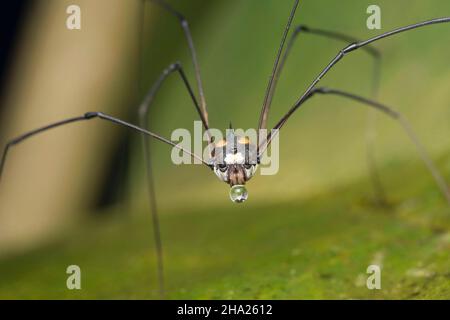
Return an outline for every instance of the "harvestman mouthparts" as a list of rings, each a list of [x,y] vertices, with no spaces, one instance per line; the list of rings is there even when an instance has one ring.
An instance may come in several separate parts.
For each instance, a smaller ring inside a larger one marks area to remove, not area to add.
[[[159,89],[169,75],[175,72],[179,75],[189,93],[195,108],[202,122],[204,128],[208,133],[209,127],[207,107],[197,56],[189,26],[184,16],[162,0],[149,0],[177,18],[184,32],[192,59],[200,104],[180,63],[175,63],[166,68],[149,90],[139,109],[140,127],[100,112],[89,112],[82,116],[67,119],[33,130],[11,140],[5,146],[0,165],[0,179],[4,168],[8,152],[12,146],[16,145],[29,138],[45,131],[76,122],[94,119],[100,119],[136,131],[142,135],[149,194],[153,223],[158,269],[158,277],[160,293],[164,295],[164,277],[163,250],[156,203],[150,155],[149,137],[153,138],[180,150],[195,158],[212,170],[220,180],[230,185],[230,196],[233,201],[238,203],[246,200],[248,195],[245,184],[254,175],[259,160],[270,145],[274,137],[270,130],[266,138],[259,141],[251,141],[246,137],[239,136],[232,134],[220,141],[214,142],[214,148],[210,149],[211,159],[207,161],[167,139],[149,130],[148,116],[151,105]],[[359,41],[355,38],[332,31],[310,28],[306,26],[298,26],[294,31],[286,49],[285,44],[300,0],[295,0],[282,36],[264,98],[259,120],[258,129],[266,129],[269,111],[273,98],[278,80],[290,50],[299,33],[302,32],[337,40],[343,41],[348,43],[324,68],[312,82],[291,108],[276,124],[273,129],[276,134],[299,107],[312,97],[321,94],[337,95],[363,104],[380,111],[398,121],[418,151],[421,158],[432,175],[440,190],[450,206],[450,192],[448,186],[407,121],[400,113],[385,105],[358,95],[335,89],[315,88],[319,82],[339,61],[352,52],[362,48],[375,57],[374,94],[377,90],[379,75],[379,52],[369,45],[374,42],[400,33],[430,25],[450,22],[450,17],[438,18],[417,23],[389,31],[364,41]],[[247,159],[258,159],[251,162]]]

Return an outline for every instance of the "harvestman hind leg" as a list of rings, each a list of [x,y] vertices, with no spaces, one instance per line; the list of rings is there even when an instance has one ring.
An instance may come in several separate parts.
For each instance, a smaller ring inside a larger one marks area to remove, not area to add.
[[[163,296],[164,292],[164,276],[163,249],[159,221],[159,217],[157,209],[154,180],[152,166],[150,159],[151,157],[150,146],[147,135],[142,135],[143,139],[143,144],[144,158],[146,167],[148,188],[154,232],[158,269],[158,277],[160,292]],[[177,72],[180,76],[188,91],[205,129],[208,133],[208,126],[192,89],[180,63],[177,62],[166,68],[152,86],[144,100],[139,107],[139,117],[141,128],[149,129],[148,115],[153,101],[162,84],[170,74]]]
[[[303,32],[309,34],[330,39],[338,40],[349,44],[360,41],[356,38],[342,33],[322,29],[312,28],[305,25],[298,25],[295,28],[288,42],[285,50],[274,76],[273,82],[268,94],[267,102],[267,106],[261,127],[265,128],[267,124],[268,113],[276,90],[278,81],[285,64],[294,44],[298,38],[299,34]],[[374,192],[374,200],[380,205],[385,205],[387,202],[386,194],[382,185],[376,163],[374,153],[375,116],[373,110],[368,110],[366,133],[366,140],[367,162]],[[376,99],[378,95],[380,84],[381,60],[381,54],[377,49],[371,46],[367,46],[362,49],[369,54],[373,59],[372,97]]]
[[[440,173],[412,128],[409,122],[402,114],[392,108],[378,102],[350,93],[340,90],[325,88],[314,88],[304,101],[306,101],[317,94],[327,94],[336,95],[362,103],[378,110],[384,113],[399,123],[416,148],[422,160],[425,164],[432,175],[437,185],[450,206],[450,189],[442,175]]]

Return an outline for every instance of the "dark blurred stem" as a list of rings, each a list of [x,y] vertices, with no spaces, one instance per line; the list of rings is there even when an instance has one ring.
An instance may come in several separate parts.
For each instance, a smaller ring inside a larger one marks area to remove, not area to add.
[[[1,181],[2,175],[8,152],[11,145],[11,144],[8,143],[5,147],[3,152],[0,164],[0,183]]]

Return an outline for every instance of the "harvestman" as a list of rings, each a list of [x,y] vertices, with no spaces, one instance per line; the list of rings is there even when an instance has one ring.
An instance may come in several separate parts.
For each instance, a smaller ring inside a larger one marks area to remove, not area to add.
[[[164,288],[163,279],[163,261],[162,246],[156,207],[148,139],[150,137],[165,143],[186,153],[195,158],[215,173],[219,179],[230,185],[230,197],[235,202],[244,202],[247,198],[247,192],[244,185],[253,176],[262,156],[278,132],[298,108],[311,98],[318,95],[335,95],[356,101],[380,111],[398,122],[402,127],[417,149],[420,156],[432,175],[437,185],[450,206],[450,192],[444,179],[438,171],[405,118],[398,112],[389,107],[374,100],[365,98],[355,94],[336,89],[316,87],[320,80],[340,61],[350,53],[361,48],[371,54],[375,58],[374,94],[377,90],[379,57],[378,51],[369,45],[374,42],[407,31],[430,25],[450,22],[450,17],[433,19],[402,27],[379,35],[363,41],[336,32],[299,26],[295,29],[286,48],[285,44],[299,1],[295,0],[284,31],[265,94],[259,120],[258,129],[266,129],[269,111],[275,91],[277,82],[287,58],[289,52],[298,34],[303,32],[343,41],[349,42],[320,72],[294,104],[267,135],[255,142],[250,141],[247,137],[230,134],[223,140],[215,142],[210,139],[210,143],[214,146],[210,151],[210,158],[206,160],[190,151],[163,137],[148,130],[148,118],[149,108],[157,92],[167,77],[173,73],[178,73],[187,89],[204,127],[208,134],[209,124],[206,103],[198,61],[190,30],[186,18],[166,3],[160,0],[150,0],[160,6],[179,20],[188,44],[194,68],[198,92],[198,100],[180,63],[175,63],[166,68],[151,88],[139,108],[140,127],[101,112],[88,112],[81,116],[67,119],[48,125],[26,133],[11,140],[5,146],[0,165],[0,179],[8,152],[11,147],[39,133],[71,123],[94,119],[100,119],[133,130],[142,134],[145,159],[146,163],[157,256],[159,285],[162,293]]]

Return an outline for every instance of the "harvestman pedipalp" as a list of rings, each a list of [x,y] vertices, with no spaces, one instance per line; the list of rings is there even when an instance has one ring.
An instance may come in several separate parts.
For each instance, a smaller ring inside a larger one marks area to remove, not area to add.
[[[133,130],[142,134],[147,171],[157,255],[159,286],[162,294],[164,286],[164,274],[162,245],[157,210],[156,206],[148,140],[151,137],[179,149],[193,157],[212,170],[220,179],[231,186],[230,195],[234,202],[244,202],[247,198],[247,192],[244,185],[254,174],[261,157],[267,149],[275,136],[295,111],[309,99],[318,94],[325,94],[336,95],[359,102],[380,111],[398,121],[417,149],[422,159],[431,173],[436,183],[450,206],[450,192],[446,183],[405,118],[398,112],[387,106],[370,99],[339,90],[326,88],[316,88],[319,81],[340,61],[350,53],[360,48],[366,50],[376,58],[374,82],[374,94],[377,90],[379,53],[369,45],[379,40],[407,31],[430,25],[450,22],[450,17],[439,18],[413,24],[384,33],[364,41],[359,41],[353,38],[339,33],[302,26],[296,28],[285,50],[285,44],[299,1],[295,0],[281,42],[266,91],[257,129],[266,129],[269,111],[277,83],[290,49],[297,35],[301,32],[314,34],[345,41],[349,43],[331,60],[312,82],[291,108],[274,126],[275,134],[269,133],[259,141],[251,142],[247,138],[231,134],[223,140],[215,142],[210,137],[209,142],[214,145],[210,153],[210,158],[206,160],[190,151],[163,137],[148,130],[148,118],[149,108],[165,79],[171,74],[177,72],[180,76],[186,87],[207,133],[209,129],[207,107],[196,53],[191,34],[187,21],[181,14],[166,3],[160,0],[150,0],[160,6],[179,20],[187,40],[194,68],[200,102],[197,98],[180,63],[175,63],[166,68],[150,90],[139,108],[139,114],[141,127],[134,125],[101,112],[89,112],[82,116],[66,119],[31,131],[9,141],[5,146],[0,164],[0,179],[3,171],[7,155],[11,147],[39,133],[71,123],[93,119],[100,119]],[[245,154],[237,156],[242,149]]]

